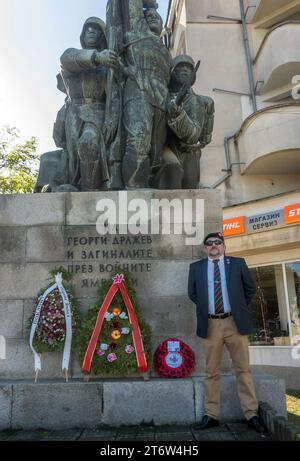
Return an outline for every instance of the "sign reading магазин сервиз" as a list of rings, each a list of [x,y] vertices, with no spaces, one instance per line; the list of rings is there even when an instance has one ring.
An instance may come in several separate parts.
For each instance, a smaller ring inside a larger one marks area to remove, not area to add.
[[[249,216],[240,216],[223,220],[224,236],[230,236],[253,233],[270,230],[292,224],[300,224],[300,203],[290,205],[278,210],[269,211],[265,213]]]
[[[277,210],[270,212],[256,215],[248,217],[247,216],[245,220],[246,228],[246,232],[249,233],[260,231],[270,230],[277,227],[284,225],[284,210]]]

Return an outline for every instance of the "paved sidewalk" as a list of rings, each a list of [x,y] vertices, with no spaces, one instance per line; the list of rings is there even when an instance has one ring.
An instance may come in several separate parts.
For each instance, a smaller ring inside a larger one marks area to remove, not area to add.
[[[245,423],[225,423],[216,428],[196,432],[191,430],[190,426],[167,426],[163,427],[145,426],[140,426],[113,428],[102,428],[74,430],[48,431],[44,430],[34,431],[8,431],[0,432],[0,442],[5,441],[95,441],[104,442],[115,441],[119,442],[144,441],[154,442],[159,441],[173,442],[178,441],[184,442],[207,441],[271,441],[270,434],[259,434],[254,431],[249,429]]]

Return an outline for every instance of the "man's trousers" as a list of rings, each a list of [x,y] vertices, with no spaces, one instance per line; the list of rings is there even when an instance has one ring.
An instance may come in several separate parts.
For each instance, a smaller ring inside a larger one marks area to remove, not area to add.
[[[258,402],[256,398],[252,375],[250,370],[249,359],[248,339],[247,335],[241,335],[237,329],[232,316],[222,319],[208,319],[208,335],[206,339],[202,338],[201,341],[204,347],[206,359],[206,370],[207,376],[205,380],[205,414],[215,419],[219,419],[220,411],[220,370],[223,353],[224,345],[226,345],[232,359],[236,374],[238,395],[240,400],[241,406],[247,420],[258,414]]]

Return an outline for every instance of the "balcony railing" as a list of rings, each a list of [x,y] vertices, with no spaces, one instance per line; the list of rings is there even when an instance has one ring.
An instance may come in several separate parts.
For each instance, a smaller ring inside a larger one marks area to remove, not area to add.
[[[293,20],[281,24],[271,29],[265,37],[253,61],[255,69],[257,80],[264,82],[263,86],[260,91],[261,95],[291,83],[293,77],[300,74],[300,20]]]
[[[239,153],[240,161],[243,165],[242,170],[242,174],[260,174],[264,175],[283,174],[300,174],[300,104],[294,103],[282,104],[263,109],[253,114],[245,120],[240,130],[235,139]]]
[[[256,28],[268,28],[288,19],[293,18],[299,14],[300,14],[300,0],[260,0],[258,2],[256,10],[253,21]]]

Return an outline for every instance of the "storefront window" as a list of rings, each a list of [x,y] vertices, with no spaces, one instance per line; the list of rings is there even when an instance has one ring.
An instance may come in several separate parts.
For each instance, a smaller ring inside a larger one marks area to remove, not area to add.
[[[281,265],[268,266],[252,268],[251,273],[256,283],[257,289],[256,295],[249,306],[254,323],[254,333],[249,336],[250,345],[290,345],[289,336],[289,322],[286,304],[286,299],[284,285],[283,269]]]
[[[292,344],[295,345],[300,344],[300,262],[285,264],[288,297],[289,301],[290,316],[291,324],[291,330]]]

